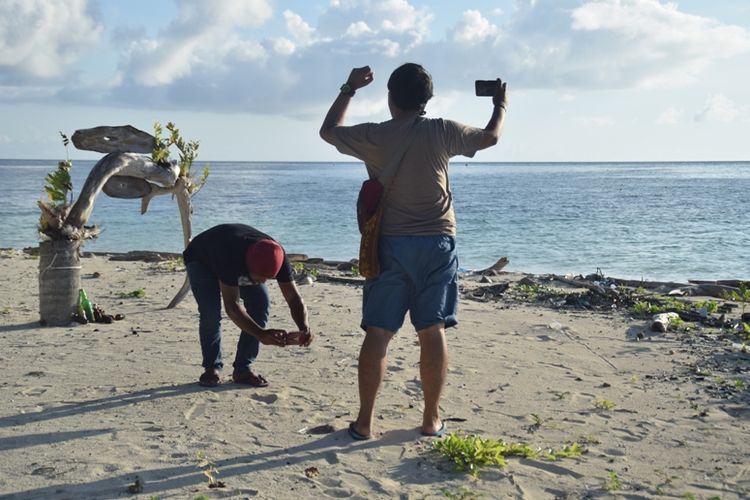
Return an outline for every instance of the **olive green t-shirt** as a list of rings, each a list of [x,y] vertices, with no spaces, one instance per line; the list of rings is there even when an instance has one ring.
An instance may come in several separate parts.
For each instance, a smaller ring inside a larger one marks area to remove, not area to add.
[[[473,157],[479,146],[484,135],[483,129],[466,126],[451,120],[418,118],[415,124],[413,116],[379,123],[365,123],[353,126],[341,126],[333,128],[334,144],[341,153],[353,156],[363,161],[371,178],[377,178],[398,151],[401,144],[409,135],[412,124],[417,128],[411,144],[406,151],[389,190],[381,227],[383,235],[417,235],[456,234],[456,224],[448,176],[449,158],[458,155]]]

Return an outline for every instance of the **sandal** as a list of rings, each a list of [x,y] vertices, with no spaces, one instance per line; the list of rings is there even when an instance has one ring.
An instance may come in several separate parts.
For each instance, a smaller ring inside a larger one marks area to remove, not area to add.
[[[216,370],[206,370],[199,378],[199,385],[206,387],[215,387],[220,385],[221,381],[220,377]]]
[[[250,371],[238,373],[236,371],[232,376],[233,382],[240,384],[247,385],[254,387],[265,387],[269,385],[269,383],[263,376],[259,374],[255,374]]]

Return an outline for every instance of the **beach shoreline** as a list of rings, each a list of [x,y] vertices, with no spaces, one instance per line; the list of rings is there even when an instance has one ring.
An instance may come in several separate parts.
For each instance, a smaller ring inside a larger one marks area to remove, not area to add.
[[[587,450],[582,456],[557,460],[509,458],[505,469],[487,469],[476,479],[458,472],[431,450],[434,440],[420,436],[421,396],[416,338],[407,322],[391,344],[387,376],[378,400],[375,439],[355,444],[345,431],[357,410],[357,356],[363,335],[358,326],[362,279],[320,260],[314,282],[300,285],[316,338],[311,348],[263,348],[256,367],[272,384],[262,389],[240,387],[227,380],[232,368],[223,370],[224,383],[216,389],[199,388],[200,352],[197,336],[197,307],[190,293],[175,309],[164,309],[184,281],[184,271],[168,260],[112,260],[114,252],[84,254],[80,284],[107,313],[125,315],[115,323],[41,327],[38,321],[38,260],[20,250],[0,251],[0,354],[7,374],[0,386],[0,443],[6,459],[0,464],[0,495],[15,498],[195,498],[201,495],[211,498],[439,498],[467,491],[487,498],[682,497],[734,499],[750,494],[748,455],[750,361],[734,339],[698,322],[691,331],[652,332],[649,320],[611,307],[570,307],[561,298],[591,291],[560,282],[522,281],[535,277],[522,273],[475,274],[463,276],[458,328],[448,330],[450,369],[441,409],[450,432],[525,443],[538,450],[557,449],[576,441]],[[277,286],[271,284],[271,327],[294,327]],[[224,488],[211,489],[197,457],[202,454],[213,463]],[[238,332],[224,319],[224,361],[232,360]],[[547,285],[567,293],[544,298],[538,293]],[[519,295],[520,291],[537,292],[535,299]],[[737,318],[739,305],[726,315]],[[141,288],[143,297],[128,296]]]

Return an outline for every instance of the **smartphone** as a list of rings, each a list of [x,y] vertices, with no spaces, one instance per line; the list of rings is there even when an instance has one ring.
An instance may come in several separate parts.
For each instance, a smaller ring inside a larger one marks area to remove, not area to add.
[[[475,80],[475,90],[476,96],[494,96],[500,84],[499,80]]]

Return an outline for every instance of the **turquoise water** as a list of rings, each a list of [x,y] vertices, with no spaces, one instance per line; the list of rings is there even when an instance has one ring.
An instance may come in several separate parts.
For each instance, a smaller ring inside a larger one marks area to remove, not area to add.
[[[451,165],[451,181],[458,223],[458,244],[461,266],[466,269],[486,268],[503,255],[511,259],[507,270],[541,273],[591,273],[600,268],[608,276],[647,280],[750,279],[750,218],[750,162],[726,163],[594,163],[468,164],[456,162]],[[253,225],[279,239],[290,252],[334,260],[348,260],[357,256],[358,238],[354,209],[357,191],[364,176],[364,167],[357,163],[288,163],[208,162],[210,177],[205,187],[194,197],[194,234],[221,222],[241,222]],[[139,213],[140,201],[114,199],[99,195],[90,221],[103,229],[98,239],[85,242],[86,251],[162,250],[176,252],[182,250],[182,235],[176,203],[168,195],[155,198],[145,216]],[[44,176],[57,165],[51,160],[0,160],[0,185],[4,186],[0,215],[3,225],[0,247],[20,248],[37,245],[36,225],[39,212],[35,202],[43,197]],[[74,161],[73,181],[77,194],[94,161]]]

